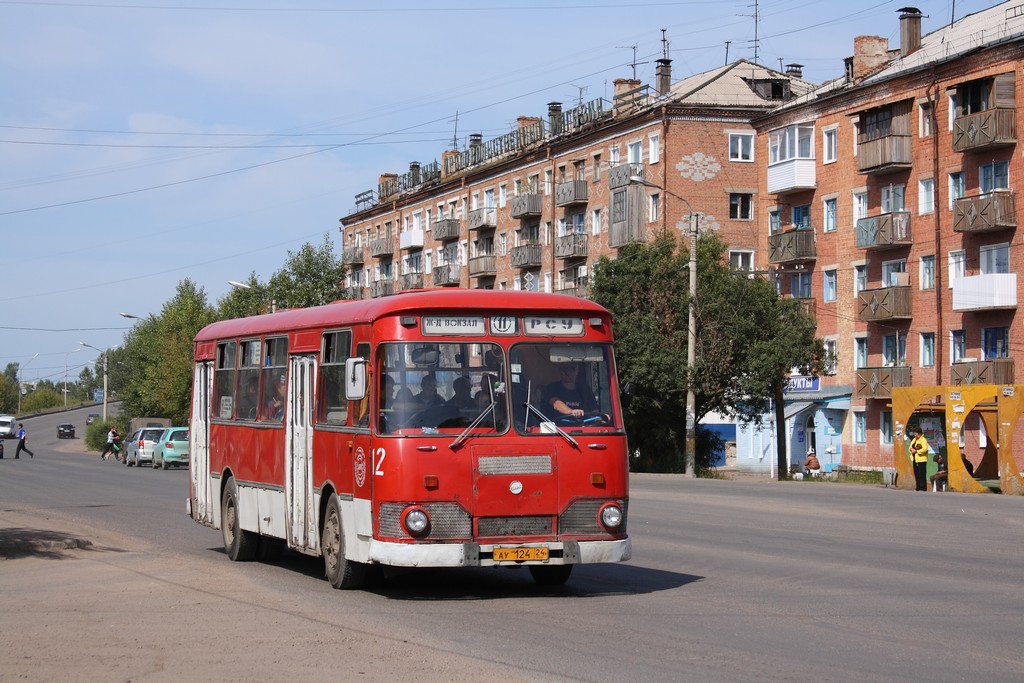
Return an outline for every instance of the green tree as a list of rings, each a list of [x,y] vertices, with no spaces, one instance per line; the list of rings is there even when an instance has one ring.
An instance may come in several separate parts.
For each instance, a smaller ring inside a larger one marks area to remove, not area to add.
[[[23,398],[22,403],[22,412],[27,413],[35,412],[63,405],[63,395],[54,390],[52,386],[38,386]]]
[[[9,376],[5,371],[0,377],[0,413],[12,414],[16,411],[18,403],[17,386],[17,381]]]
[[[335,255],[330,235],[325,232],[322,245],[318,248],[306,242],[296,253],[289,250],[285,266],[273,274],[267,286],[267,293],[278,307],[299,308],[322,305],[341,298],[343,281],[346,269],[340,258]]]
[[[260,282],[256,274],[252,271],[242,287],[232,287],[217,303],[218,318],[223,319],[231,319],[269,313],[271,298],[267,286]]]

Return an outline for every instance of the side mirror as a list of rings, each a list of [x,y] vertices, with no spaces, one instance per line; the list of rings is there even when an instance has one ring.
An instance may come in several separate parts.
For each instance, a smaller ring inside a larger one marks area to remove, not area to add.
[[[628,406],[636,394],[636,386],[632,381],[628,381],[622,385],[620,392],[620,399],[623,406]]]
[[[346,399],[350,401],[359,401],[366,397],[366,367],[367,363],[365,359],[357,357],[347,358],[345,365],[345,391]]]

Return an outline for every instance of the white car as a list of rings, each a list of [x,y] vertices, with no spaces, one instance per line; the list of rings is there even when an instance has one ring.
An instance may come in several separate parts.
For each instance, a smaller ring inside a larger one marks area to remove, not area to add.
[[[129,467],[147,463],[152,464],[154,447],[164,430],[162,427],[156,428],[144,428],[136,430],[122,445],[124,452],[124,464]]]
[[[0,415],[0,438],[17,438],[18,429],[17,418],[10,415]]]

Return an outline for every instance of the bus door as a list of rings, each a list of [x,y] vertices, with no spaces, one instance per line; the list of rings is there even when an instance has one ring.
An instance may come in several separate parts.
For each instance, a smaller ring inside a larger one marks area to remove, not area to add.
[[[288,543],[290,547],[312,549],[319,547],[314,510],[312,479],[312,416],[315,404],[314,392],[316,373],[316,355],[303,355],[290,357],[288,396],[288,417],[286,425],[286,480],[285,484],[288,509]]]
[[[194,371],[189,439],[191,499],[191,516],[195,521],[213,526],[215,510],[219,505],[219,497],[214,496],[212,480],[210,474],[209,441],[210,428],[209,409],[213,378],[213,364],[209,362],[196,363]]]

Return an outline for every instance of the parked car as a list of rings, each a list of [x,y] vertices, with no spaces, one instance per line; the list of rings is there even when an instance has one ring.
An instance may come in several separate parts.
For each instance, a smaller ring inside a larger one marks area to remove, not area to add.
[[[57,435],[59,439],[68,438],[75,439],[75,425],[68,423],[62,423],[57,425]]]
[[[17,424],[17,418],[10,415],[0,415],[0,439],[9,438],[16,438],[18,429]]]
[[[97,420],[100,419],[100,415],[96,413],[91,413],[87,415],[86,425],[90,425]]]
[[[155,428],[144,428],[138,429],[123,443],[124,455],[124,464],[129,467],[134,466],[140,466],[144,463],[152,464],[154,447],[165,430],[162,426]]]
[[[189,459],[189,440],[187,427],[173,427],[163,431],[154,446],[152,464],[153,469],[169,469],[170,467],[187,466]]]

